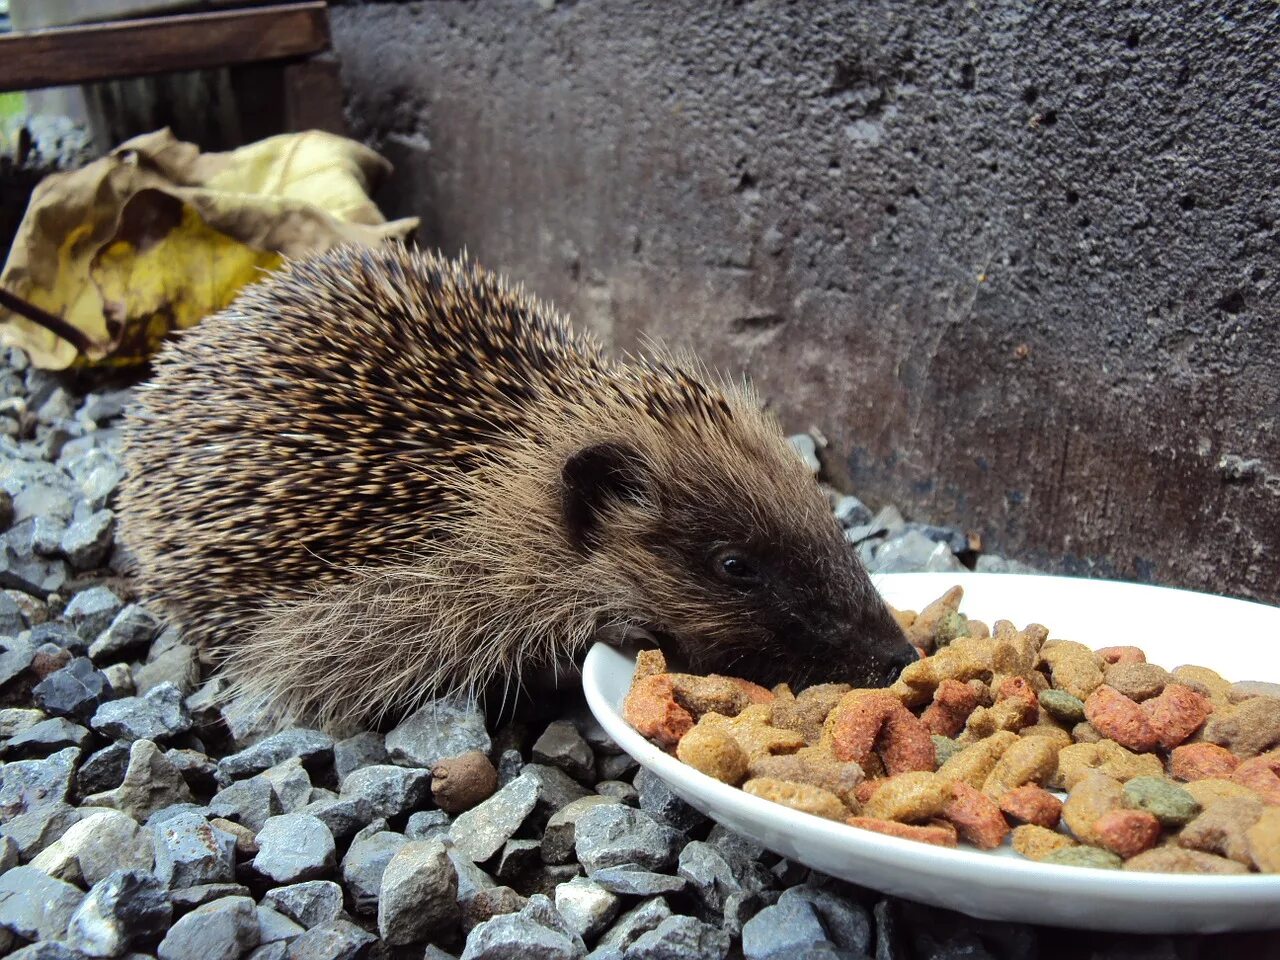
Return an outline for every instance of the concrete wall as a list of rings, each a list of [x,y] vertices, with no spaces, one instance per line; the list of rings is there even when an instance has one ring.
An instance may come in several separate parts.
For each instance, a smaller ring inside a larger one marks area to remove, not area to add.
[[[981,531],[990,548],[1069,572],[1139,579],[1280,601],[1280,21],[1272,4],[944,2],[784,2],[479,0],[473,3],[362,4],[332,11],[352,128],[399,165],[383,207],[424,217],[423,242],[455,252],[464,246],[627,348],[647,334],[690,346],[727,371],[749,373],[794,430],[816,426],[832,441],[832,465],[866,499],[890,498],[921,516]]]

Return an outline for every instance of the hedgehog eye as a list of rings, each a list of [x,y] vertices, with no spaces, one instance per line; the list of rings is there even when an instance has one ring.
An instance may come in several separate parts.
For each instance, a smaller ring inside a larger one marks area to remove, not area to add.
[[[716,551],[712,556],[711,566],[714,573],[722,581],[735,586],[743,587],[758,584],[760,577],[757,567],[750,557],[739,548],[730,547]]]

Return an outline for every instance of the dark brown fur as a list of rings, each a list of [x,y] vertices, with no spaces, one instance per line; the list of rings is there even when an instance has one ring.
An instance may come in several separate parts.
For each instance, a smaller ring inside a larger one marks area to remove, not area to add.
[[[239,691],[327,725],[366,721],[410,708],[428,695],[504,681],[569,660],[604,626],[642,626],[693,669],[731,671],[767,682],[813,678],[887,683],[910,651],[829,512],[825,498],[774,422],[743,386],[716,383],[692,362],[668,356],[614,360],[546,307],[473,266],[390,247],[378,250],[344,249],[291,265],[165,349],[127,427],[121,534],[137,558],[143,591],[184,626],[189,639],[221,652]],[[725,545],[748,557],[758,577],[748,586],[725,575]]]

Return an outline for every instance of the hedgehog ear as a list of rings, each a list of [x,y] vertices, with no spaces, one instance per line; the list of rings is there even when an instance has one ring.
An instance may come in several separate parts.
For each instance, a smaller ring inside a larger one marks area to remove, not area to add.
[[[562,470],[562,512],[567,534],[571,542],[580,551],[587,552],[597,546],[603,516],[610,500],[641,503],[647,488],[645,473],[639,454],[630,446],[615,442],[607,442],[588,446],[578,450],[567,459]]]

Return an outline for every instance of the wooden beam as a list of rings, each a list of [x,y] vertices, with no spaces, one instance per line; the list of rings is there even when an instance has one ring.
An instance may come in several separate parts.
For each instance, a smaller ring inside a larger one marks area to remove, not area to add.
[[[80,84],[159,73],[222,67],[231,65],[307,56],[328,49],[330,40],[325,2],[315,0],[223,12],[168,16],[5,34],[0,34],[0,91]]]

